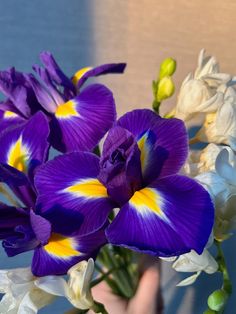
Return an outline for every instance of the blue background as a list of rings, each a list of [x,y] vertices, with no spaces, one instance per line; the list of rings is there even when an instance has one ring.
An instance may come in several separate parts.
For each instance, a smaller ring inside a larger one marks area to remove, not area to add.
[[[41,51],[48,50],[52,52],[58,62],[66,73],[70,76],[80,68],[93,63],[93,55],[94,51],[91,19],[89,6],[91,2],[84,0],[50,0],[31,1],[21,0],[0,1],[0,70],[5,69],[14,65],[19,70],[29,72],[33,64],[39,62],[38,56]],[[23,266],[29,266],[31,262],[31,254],[28,253],[14,258],[7,258],[1,249],[0,262],[0,269],[11,268]],[[72,307],[62,298],[57,298],[56,302],[38,312],[43,314],[62,313]]]

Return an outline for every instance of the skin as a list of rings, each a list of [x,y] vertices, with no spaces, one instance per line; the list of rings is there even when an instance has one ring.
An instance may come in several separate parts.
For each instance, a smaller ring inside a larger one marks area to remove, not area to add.
[[[106,309],[109,314],[161,314],[163,307],[163,302],[161,294],[160,285],[160,263],[157,258],[145,257],[142,261],[141,265],[140,270],[141,275],[138,288],[136,293],[134,297],[129,301],[123,299],[118,296],[114,295],[108,285],[104,282],[100,283],[100,284],[93,288],[92,293],[95,300],[104,304]],[[94,312],[90,310],[88,313],[90,314],[94,314]]]
[[[140,278],[138,287],[135,295],[132,299],[128,301],[112,293],[111,288],[105,283],[107,282],[102,282],[96,286],[92,289],[93,299],[105,305],[104,306],[109,314],[163,314],[163,301],[161,293],[160,283],[161,275],[160,264],[160,260],[149,256],[145,256],[141,259],[140,266]],[[69,314],[76,314],[81,313],[78,309],[73,309],[66,313]],[[86,313],[91,314],[95,314],[91,309]]]

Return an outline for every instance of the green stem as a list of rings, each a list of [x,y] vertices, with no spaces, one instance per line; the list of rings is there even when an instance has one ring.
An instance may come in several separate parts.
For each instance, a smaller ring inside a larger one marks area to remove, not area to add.
[[[104,280],[106,280],[109,275],[115,270],[113,269],[111,269],[111,270],[107,272],[102,274],[102,276],[99,276],[101,277],[95,279],[92,281],[90,287],[91,285],[91,288],[97,285]]]
[[[218,251],[217,259],[219,267],[219,271],[222,273],[223,277],[223,282],[222,289],[226,291],[229,296],[231,295],[232,291],[232,284],[229,275],[225,259],[224,254],[222,249],[221,244],[219,241],[215,241],[216,246]]]
[[[162,102],[159,102],[155,99],[154,98],[152,105],[152,107],[155,112],[155,113],[159,115],[159,110],[161,103]]]
[[[100,302],[95,301],[93,306],[90,308],[96,313],[109,314],[106,310],[103,304],[99,303]]]
[[[137,284],[137,279],[136,271],[135,267],[130,267],[134,265],[132,258],[129,251],[128,253],[126,249],[115,247],[110,246],[106,245],[101,251],[98,258],[100,262],[104,267],[107,271],[112,270],[109,276],[106,276],[104,280],[106,280],[107,284],[111,287],[114,293],[124,298],[129,299],[134,295],[136,290]],[[105,275],[104,271],[100,272],[103,275]]]

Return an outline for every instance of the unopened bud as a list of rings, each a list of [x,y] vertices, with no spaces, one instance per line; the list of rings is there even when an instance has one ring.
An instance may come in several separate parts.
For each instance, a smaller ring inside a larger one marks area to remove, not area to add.
[[[171,78],[172,77],[164,77],[159,81],[156,98],[158,102],[160,102],[165,99],[166,99],[172,96],[175,90],[175,87],[173,82]]]
[[[205,313],[202,314],[214,314],[218,313],[210,309],[209,309],[203,312]]]
[[[168,76],[172,76],[174,73],[176,69],[176,61],[174,59],[170,58],[167,58],[161,63],[159,75],[159,79],[163,79],[161,78]]]
[[[226,304],[228,297],[228,295],[224,290],[220,289],[215,291],[208,297],[208,305],[211,310],[216,311],[222,311],[224,308]]]

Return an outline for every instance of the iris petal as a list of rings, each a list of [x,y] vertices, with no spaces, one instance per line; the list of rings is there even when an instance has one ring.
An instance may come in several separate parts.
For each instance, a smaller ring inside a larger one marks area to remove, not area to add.
[[[102,229],[95,232],[85,236],[78,235],[70,236],[70,237],[59,234],[53,233],[50,238],[48,243],[44,246],[36,248],[33,259],[32,266],[32,270],[33,274],[37,276],[56,275],[62,275],[67,273],[68,269],[77,263],[90,257],[95,257],[99,250],[101,246],[105,244],[106,242],[105,234],[103,229]]]
[[[60,156],[49,162],[39,169],[35,177],[35,185],[38,191],[37,209],[38,213],[42,215],[50,221],[58,233],[67,233],[78,230],[82,233],[88,233],[98,229],[104,224],[110,211],[114,206],[107,194],[106,189],[97,179],[99,168],[99,160],[97,156],[90,153],[77,152]]]
[[[77,151],[79,150],[86,151],[92,150],[98,143],[112,125],[116,117],[115,103],[111,91],[104,86],[99,84],[94,84],[85,89],[76,97],[65,103],[58,106],[55,112],[55,116],[52,118],[51,125],[51,141],[53,146],[57,149],[64,152]]]
[[[136,192],[127,204],[123,206],[117,216],[107,230],[106,234],[110,243],[127,247],[140,251],[160,256],[177,256],[188,252],[192,249],[201,254],[208,240],[213,226],[214,216],[214,209],[208,193],[197,183],[189,178],[175,175],[154,182],[148,187]]]
[[[118,120],[117,124],[122,127],[130,131],[136,138],[139,144],[141,150],[146,150],[146,155],[149,159],[149,162],[145,157],[144,183],[145,185],[150,183],[157,178],[160,178],[178,173],[186,160],[188,152],[187,132],[183,122],[177,119],[165,119],[160,117],[150,110],[145,109],[143,110],[135,110],[126,114]],[[142,142],[144,142],[142,146]]]

